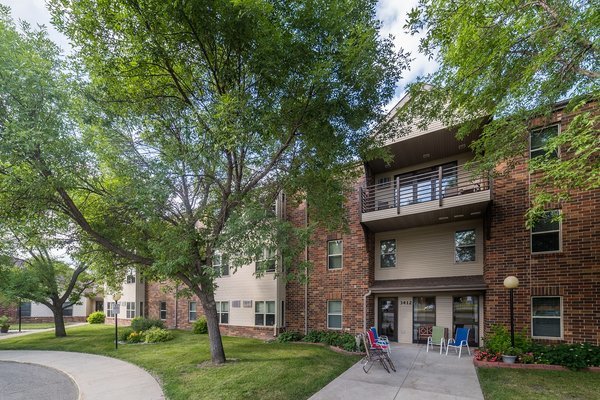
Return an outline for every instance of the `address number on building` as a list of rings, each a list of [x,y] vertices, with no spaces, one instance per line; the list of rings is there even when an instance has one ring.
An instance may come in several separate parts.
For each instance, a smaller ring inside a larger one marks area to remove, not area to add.
[[[412,305],[412,300],[401,300],[403,301],[399,301],[399,305]]]

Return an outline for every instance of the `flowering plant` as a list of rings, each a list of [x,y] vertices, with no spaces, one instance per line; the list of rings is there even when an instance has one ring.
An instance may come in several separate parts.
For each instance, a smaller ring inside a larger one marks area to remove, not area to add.
[[[501,360],[501,355],[500,353],[496,353],[484,350],[476,349],[474,355],[475,359],[479,361],[483,361],[498,362]]]

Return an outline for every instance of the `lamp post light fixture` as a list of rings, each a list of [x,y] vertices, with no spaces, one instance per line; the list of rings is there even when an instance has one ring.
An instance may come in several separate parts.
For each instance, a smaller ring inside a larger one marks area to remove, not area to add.
[[[115,350],[119,349],[118,348],[118,317],[119,307],[118,302],[120,299],[122,295],[120,293],[116,293],[113,295],[113,299],[115,303],[113,311],[113,315],[115,320]]]
[[[517,288],[519,284],[518,278],[514,276],[508,276],[504,281],[504,286],[509,289],[510,297],[510,312],[511,334],[511,345],[514,349],[515,346],[514,335],[514,315],[513,294],[513,290]]]

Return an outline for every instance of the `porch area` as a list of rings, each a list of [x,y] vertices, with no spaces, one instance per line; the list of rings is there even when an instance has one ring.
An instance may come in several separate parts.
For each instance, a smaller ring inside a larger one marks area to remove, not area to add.
[[[451,348],[448,356],[439,354],[439,348],[426,352],[425,345],[392,343],[392,359],[398,371],[388,373],[377,363],[365,374],[360,361],[310,398],[312,400],[332,400],[339,399],[350,400],[379,399],[383,400],[438,399],[442,400],[459,399],[484,399],[471,356],[464,353],[461,359]]]

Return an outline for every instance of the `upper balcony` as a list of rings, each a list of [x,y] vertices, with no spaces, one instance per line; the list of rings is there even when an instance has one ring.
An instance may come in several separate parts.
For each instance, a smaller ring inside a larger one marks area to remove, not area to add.
[[[491,180],[488,174],[478,175],[465,169],[463,165],[446,164],[440,166],[433,170],[421,173],[397,175],[393,180],[360,188],[361,214],[361,221],[373,231],[377,232],[458,220],[479,217],[484,213],[491,199]]]

